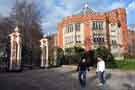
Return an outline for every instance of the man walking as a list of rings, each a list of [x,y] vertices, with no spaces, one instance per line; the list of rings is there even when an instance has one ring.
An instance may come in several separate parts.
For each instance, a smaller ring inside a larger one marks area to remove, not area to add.
[[[81,87],[85,87],[86,85],[86,71],[88,70],[89,72],[88,64],[89,63],[87,63],[85,58],[84,57],[78,65],[77,70],[78,72],[79,70],[79,72],[78,76]]]
[[[98,78],[100,83],[98,84],[101,86],[105,84],[105,63],[103,59],[99,57],[96,59],[98,60],[97,65],[97,70],[96,70]]]

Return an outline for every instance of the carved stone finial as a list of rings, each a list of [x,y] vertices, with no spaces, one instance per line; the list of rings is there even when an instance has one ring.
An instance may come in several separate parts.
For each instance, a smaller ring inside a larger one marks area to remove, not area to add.
[[[45,39],[47,35],[45,34],[43,36]]]
[[[14,30],[15,32],[19,32],[19,29],[17,25]]]
[[[84,7],[84,8],[88,8],[88,3],[86,3]]]

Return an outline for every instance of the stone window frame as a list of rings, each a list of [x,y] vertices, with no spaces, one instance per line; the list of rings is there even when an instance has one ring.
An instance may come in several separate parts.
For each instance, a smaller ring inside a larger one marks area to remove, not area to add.
[[[76,31],[80,31],[81,29],[81,23],[76,23],[74,24],[75,28]]]
[[[68,33],[73,32],[74,28],[74,25],[72,24],[68,24],[66,27],[65,33]]]
[[[95,30],[103,30],[104,28],[104,21],[92,21],[92,29]]]

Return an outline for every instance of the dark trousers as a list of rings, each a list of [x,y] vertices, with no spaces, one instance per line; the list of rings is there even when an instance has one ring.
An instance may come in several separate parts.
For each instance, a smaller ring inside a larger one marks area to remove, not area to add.
[[[79,71],[79,76],[78,74],[80,85],[83,87],[87,86],[86,85],[86,71]]]
[[[105,72],[103,71],[104,72],[98,71],[100,72],[97,72],[100,83],[105,84]]]

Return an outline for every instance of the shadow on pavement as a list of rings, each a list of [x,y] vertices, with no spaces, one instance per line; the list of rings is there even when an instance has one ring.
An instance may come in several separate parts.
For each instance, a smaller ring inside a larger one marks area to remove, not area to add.
[[[127,83],[124,83],[123,86],[128,90],[135,90],[135,86],[131,84]]]
[[[106,80],[110,79],[112,75],[111,73],[107,73],[106,76]]]

